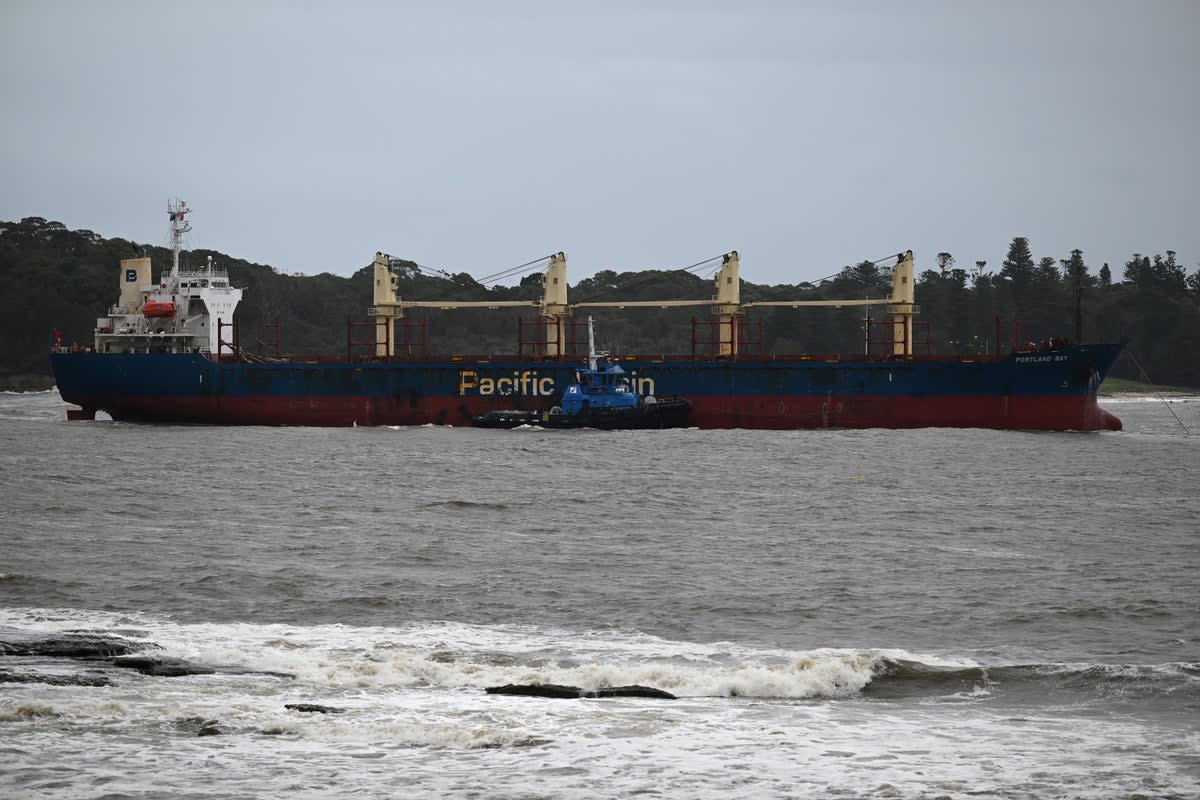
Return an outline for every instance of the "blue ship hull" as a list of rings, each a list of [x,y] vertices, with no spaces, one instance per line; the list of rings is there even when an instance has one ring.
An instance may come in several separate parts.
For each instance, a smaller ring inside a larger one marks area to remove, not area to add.
[[[1097,406],[1095,392],[1124,347],[1119,344],[1092,344],[1055,351],[1020,352],[1001,357],[766,356],[700,360],[687,357],[634,357],[618,359],[638,394],[677,395],[692,402],[690,424],[701,428],[946,427],[1106,430],[1120,429],[1120,421]],[[62,399],[81,407],[76,418],[91,418],[100,410],[119,420],[190,423],[335,426],[439,424],[470,425],[473,418],[497,409],[549,409],[574,377],[576,361],[509,357],[479,357],[345,361],[285,361],[258,363],[213,359],[201,354],[55,352],[51,360]]]

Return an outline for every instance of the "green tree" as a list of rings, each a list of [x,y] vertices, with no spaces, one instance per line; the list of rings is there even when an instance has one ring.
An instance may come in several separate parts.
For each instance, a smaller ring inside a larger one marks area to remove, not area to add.
[[[1188,277],[1187,282],[1188,288],[1198,301],[1200,301],[1200,264],[1198,264],[1197,271]]]
[[[839,277],[857,284],[868,291],[883,289],[889,287],[889,281],[883,272],[875,262],[865,260],[853,266],[844,267]]]
[[[1031,284],[1034,277],[1035,267],[1027,237],[1014,237],[1011,243],[1006,257],[999,272],[999,276],[1010,281],[1015,295],[1020,298]]]
[[[1077,282],[1081,285],[1086,285],[1088,276],[1088,269],[1083,259],[1083,255],[1081,249],[1075,249],[1070,252],[1070,257],[1062,262],[1064,267],[1063,274],[1063,278],[1069,285],[1074,286]]]
[[[1123,273],[1124,282],[1140,288],[1150,288],[1153,284],[1153,274],[1149,257],[1144,257],[1139,253],[1134,253],[1131,259],[1125,262]]]
[[[1056,259],[1048,256],[1040,259],[1037,267],[1035,284],[1039,286],[1045,286],[1059,282],[1062,278],[1062,274],[1059,270]]]
[[[1156,254],[1153,260],[1153,278],[1156,286],[1172,295],[1183,295],[1186,291],[1186,273],[1182,265],[1177,263],[1175,251],[1167,250],[1165,258]]]

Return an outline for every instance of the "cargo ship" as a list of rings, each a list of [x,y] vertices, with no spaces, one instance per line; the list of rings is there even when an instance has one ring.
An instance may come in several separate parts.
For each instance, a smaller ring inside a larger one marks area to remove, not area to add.
[[[275,352],[251,353],[241,346],[234,314],[242,294],[218,265],[179,266],[183,235],[190,230],[186,203],[168,203],[172,261],[154,283],[149,258],[129,259],[120,264],[118,303],[98,320],[92,347],[54,346],[51,359],[58,388],[73,420],[93,419],[101,411],[120,421],[281,426],[471,425],[473,419],[497,410],[547,410],[559,404],[582,361],[575,339],[575,311],[593,307],[708,307],[709,317],[693,321],[691,354],[619,357],[631,389],[642,396],[680,396],[691,402],[689,424],[694,427],[767,429],[967,427],[1042,430],[1120,430],[1121,421],[1098,406],[1096,391],[1123,349],[1122,343],[1075,344],[1060,340],[1014,345],[990,355],[930,355],[927,324],[916,320],[913,252],[896,255],[889,297],[880,299],[741,301],[738,253],[721,256],[712,299],[569,303],[565,254],[548,256],[540,300],[470,302],[402,299],[390,256],[377,252],[373,264],[374,301],[362,323],[348,323],[346,357],[303,358]],[[755,307],[879,306],[880,319],[866,318],[864,353],[832,355],[762,353],[760,329],[747,316]],[[518,353],[511,355],[428,355],[422,326],[405,315],[408,310],[466,308],[527,307],[532,321],[518,321]]]

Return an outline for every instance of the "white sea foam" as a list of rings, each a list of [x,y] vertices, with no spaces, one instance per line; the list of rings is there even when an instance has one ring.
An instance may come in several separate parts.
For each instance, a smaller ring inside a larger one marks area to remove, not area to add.
[[[1067,797],[1186,796],[1199,788],[1194,777],[1178,772],[1180,755],[1197,746],[1196,735],[1168,737],[1132,720],[1082,728],[1076,718],[1046,715],[1014,717],[990,712],[976,705],[955,707],[953,727],[944,728],[945,712],[928,707],[854,703],[812,704],[677,702],[647,710],[646,705],[450,695],[420,703],[378,696],[378,706],[336,716],[253,714],[244,698],[225,707],[182,703],[173,717],[131,717],[127,726],[77,724],[65,738],[48,737],[45,725],[61,723],[70,709],[7,727],[8,752],[34,757],[70,791],[58,796],[85,796],[93,777],[106,776],[124,791],[176,792],[214,781],[231,794],[243,783],[254,788],[246,794],[285,792],[314,797],[331,792],[377,795],[402,790],[391,782],[403,774],[403,794],[451,796],[477,792],[490,796],[536,793],[548,797],[619,797],[642,793],[707,800],[732,796],[1063,796]],[[196,713],[210,714],[224,735],[195,738]],[[123,744],[138,737],[155,744],[146,751]],[[1123,753],[1119,770],[1108,760],[1114,750]],[[0,766],[0,781],[16,777]]]
[[[854,699],[884,659],[963,667],[960,661],[897,651],[816,650],[805,653],[666,640],[630,631],[576,632],[525,627],[428,624],[395,627],[187,624],[141,614],[0,608],[0,626],[53,631],[88,630],[155,641],[161,655],[296,674],[295,680],[258,674],[220,674],[165,679],[123,671],[111,687],[12,685],[0,700],[0,727],[12,764],[37,762],[41,776],[56,775],[55,796],[86,797],[102,779],[108,792],[178,793],[216,781],[224,792],[249,796],[358,794],[622,796],[648,792],[707,800],[737,796],[1040,796],[1186,795],[1200,786],[1178,766],[1200,740],[1127,720],[1080,727],[1078,718],[1030,708],[1016,715],[987,705],[988,687],[965,689],[925,704]],[[572,701],[486,695],[480,688],[494,683],[542,681],[584,686],[641,683],[685,695],[676,701],[629,698]],[[42,791],[34,778],[0,765],[0,782],[23,792]],[[321,703],[342,713],[303,713],[284,709],[285,703]],[[1111,769],[1113,752],[1122,753],[1120,770]],[[211,724],[221,735],[195,735]]]
[[[184,625],[140,616],[64,611],[57,619],[45,613],[0,609],[0,625],[22,627],[35,621],[40,629],[72,630],[84,626],[104,631],[143,626],[149,639],[162,648],[162,655],[210,665],[233,665],[263,672],[292,674],[304,682],[336,691],[435,687],[459,691],[511,683],[545,683],[575,685],[589,690],[607,686],[648,685],[680,696],[770,698],[838,698],[856,695],[871,681],[885,658],[920,661],[941,666],[963,666],[960,662],[896,651],[859,651],[823,649],[800,653],[777,650],[756,650],[723,643],[706,645],[666,640],[633,632],[591,632],[580,635],[521,626],[476,626],[457,624],[428,624],[399,628],[362,628],[338,625],[304,627],[239,623]]]

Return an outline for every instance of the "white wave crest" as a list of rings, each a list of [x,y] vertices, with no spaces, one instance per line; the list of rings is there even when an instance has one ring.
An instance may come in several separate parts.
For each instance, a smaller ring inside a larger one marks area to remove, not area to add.
[[[477,626],[458,624],[427,624],[401,628],[356,628],[342,625],[296,626],[237,623],[179,624],[142,616],[68,610],[48,614],[45,608],[27,616],[19,609],[0,609],[0,625],[70,630],[81,627],[118,632],[133,627],[160,648],[160,655],[212,666],[233,666],[258,672],[293,675],[306,685],[337,693],[359,690],[372,693],[403,688],[473,691],[504,684],[564,684],[592,690],[610,686],[640,685],[661,689],[682,697],[837,698],[854,696],[870,683],[884,659],[905,659],[933,665],[962,666],[936,657],[886,650],[816,649],[804,652],[748,648],[730,643],[703,644],[671,641],[632,631],[567,632],[523,626]]]

